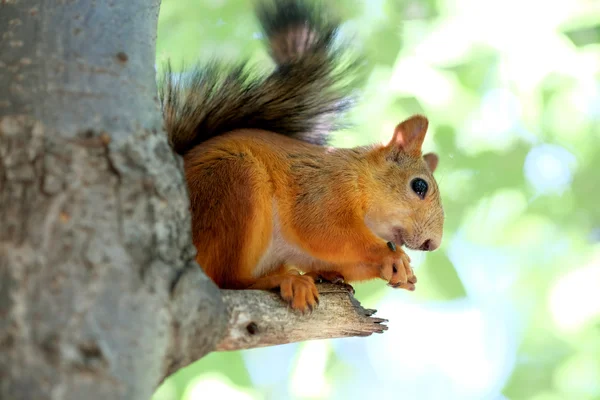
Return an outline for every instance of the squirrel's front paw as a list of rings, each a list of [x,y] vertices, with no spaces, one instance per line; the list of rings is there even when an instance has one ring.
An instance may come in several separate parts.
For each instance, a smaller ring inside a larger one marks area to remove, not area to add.
[[[417,279],[410,264],[410,257],[403,251],[399,249],[399,251],[390,256],[385,259],[381,269],[381,278],[388,281],[388,286],[414,291]]]

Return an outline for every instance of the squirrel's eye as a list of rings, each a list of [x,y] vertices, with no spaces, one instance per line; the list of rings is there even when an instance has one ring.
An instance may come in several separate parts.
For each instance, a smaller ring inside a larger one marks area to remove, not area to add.
[[[414,192],[422,199],[424,199],[426,195],[428,189],[428,185],[426,181],[420,178],[415,178],[411,183],[411,187]]]

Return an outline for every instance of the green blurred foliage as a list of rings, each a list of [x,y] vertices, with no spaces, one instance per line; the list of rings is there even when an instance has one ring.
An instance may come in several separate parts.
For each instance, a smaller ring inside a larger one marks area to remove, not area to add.
[[[349,147],[388,139],[396,123],[414,113],[424,113],[430,120],[430,131],[424,149],[439,152],[441,159],[438,177],[447,217],[442,249],[418,258],[419,290],[410,296],[418,303],[445,302],[465,298],[486,298],[485,288],[471,269],[459,266],[452,249],[458,239],[468,242],[472,249],[484,248],[507,258],[505,263],[482,263],[477,268],[492,282],[508,282],[494,287],[497,300],[512,303],[518,337],[516,359],[501,393],[509,399],[600,399],[600,300],[600,219],[600,21],[600,2],[592,0],[517,1],[467,0],[340,0],[327,2],[349,21],[343,28],[355,36],[356,49],[364,52],[367,76],[361,102],[350,116],[356,127],[335,137],[335,145]],[[177,66],[215,57],[233,60],[243,57],[267,58],[248,0],[163,0],[158,26],[157,63],[159,69],[168,58]],[[282,398],[254,385],[241,352],[212,354],[167,379],[153,400],[192,399],[189,389],[195,380],[210,377],[252,398]],[[327,380],[351,379],[361,374],[330,350],[323,370]],[[384,299],[390,289],[378,282],[356,285],[358,299],[370,308]],[[303,344],[293,348],[301,358]]]

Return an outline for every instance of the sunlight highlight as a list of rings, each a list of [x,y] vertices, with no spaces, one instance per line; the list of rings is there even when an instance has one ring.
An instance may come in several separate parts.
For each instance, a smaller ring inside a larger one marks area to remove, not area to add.
[[[397,64],[390,79],[388,88],[398,93],[411,94],[416,96],[422,101],[433,106],[438,106],[449,105],[454,99],[453,90],[456,85],[444,73],[433,68],[419,59],[414,57],[405,57]]]
[[[567,333],[572,333],[580,330],[593,321],[600,321],[600,270],[600,253],[598,253],[594,261],[589,265],[569,272],[564,276],[558,277],[553,285],[548,298],[548,305],[554,321],[559,329]]]
[[[535,189],[538,194],[562,193],[564,190],[568,189],[571,183],[574,169],[576,165],[576,160],[573,154],[560,146],[544,144],[531,149],[525,160],[524,170],[528,183]]]
[[[514,364],[516,348],[510,332],[510,325],[491,309],[477,305],[469,300],[426,304],[406,304],[394,293],[381,302],[378,308],[381,315],[390,316],[389,329],[385,335],[374,337],[367,343],[370,364],[383,382],[390,382],[395,391],[401,386],[403,398],[419,398],[426,399],[443,398],[447,400],[457,399],[494,398],[498,395]]]
[[[311,341],[305,343],[300,352],[296,367],[291,379],[291,391],[295,396],[306,397],[311,397],[328,398],[330,394],[330,386],[325,375],[325,370],[330,352],[328,342],[324,341]]]

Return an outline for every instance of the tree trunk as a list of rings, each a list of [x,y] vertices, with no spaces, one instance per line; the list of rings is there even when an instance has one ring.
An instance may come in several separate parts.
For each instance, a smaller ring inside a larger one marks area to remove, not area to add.
[[[164,136],[156,95],[154,64],[158,0],[93,1],[2,0],[0,10],[0,399],[148,399],[166,372],[197,359],[214,348],[224,330],[226,315],[218,290],[193,262],[195,251],[191,245],[187,198],[179,160],[171,151]],[[186,347],[186,338],[171,331],[201,334],[203,341],[195,340],[193,348]],[[183,273],[187,285],[171,290]]]
[[[155,82],[155,37],[159,0],[0,0],[0,400],[43,399],[108,399],[147,400],[165,376],[215,350],[230,350],[328,337],[363,336],[387,329],[371,310],[364,310],[349,293],[324,285],[322,305],[312,316],[295,316],[275,294],[259,291],[220,291],[195,263],[191,237],[187,195],[180,158],[170,150],[163,130]]]

